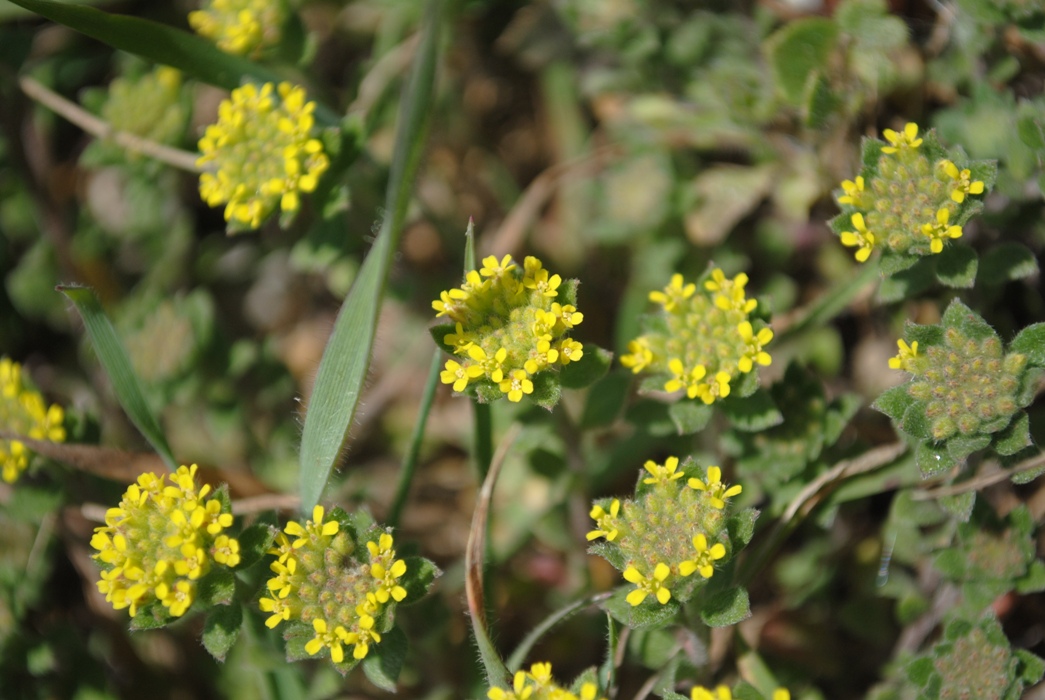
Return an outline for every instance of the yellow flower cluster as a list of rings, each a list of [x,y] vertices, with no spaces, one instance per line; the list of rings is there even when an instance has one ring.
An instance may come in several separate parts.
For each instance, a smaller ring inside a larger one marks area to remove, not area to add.
[[[604,538],[619,550],[626,564],[622,576],[636,587],[627,596],[627,602],[636,607],[651,596],[662,605],[673,598],[672,589],[696,572],[704,580],[713,576],[716,563],[727,555],[726,545],[718,539],[724,539],[725,513],[728,500],[742,493],[742,486],[724,484],[720,467],[710,465],[701,478],[693,476],[683,481],[686,471],[679,471],[679,458],[671,456],[662,465],[649,460],[644,464],[645,476],[634,500],[613,499],[609,504],[596,503],[589,514],[597,527],[586,534],[589,541]]]
[[[101,572],[98,589],[116,610],[128,608],[133,618],[142,606],[158,600],[174,618],[182,616],[195,600],[197,583],[215,564],[231,568],[240,563],[239,541],[222,532],[233,524],[233,517],[218,498],[205,499],[211,490],[209,485],[197,487],[195,482],[196,464],[189,467],[183,466],[165,478],[152,473],[142,474],[126,491],[118,507],[110,508],[105,515],[105,526],[97,527],[90,543],[98,553],[93,557],[106,566]]]
[[[628,353],[621,356],[621,363],[636,373],[644,371],[669,375],[663,390],[670,392],[684,391],[688,399],[699,398],[707,405],[730,395],[732,382],[758,365],[769,365],[772,357],[763,349],[773,338],[772,330],[764,326],[756,329],[748,316],[757,306],[756,300],[746,298],[747,274],[741,273],[730,280],[719,268],[714,268],[697,283],[685,283],[682,275],[676,273],[664,289],[650,292],[649,299],[661,306],[663,323],[647,324],[653,330],[629,342]]]
[[[533,663],[529,672],[521,670],[514,674],[511,691],[496,686],[489,689],[487,695],[488,700],[606,700],[599,696],[598,687],[594,682],[583,682],[577,694],[559,686],[553,679],[551,673],[551,663]]]
[[[865,263],[876,248],[884,248],[896,253],[920,255],[941,253],[946,241],[964,235],[961,226],[950,223],[968,196],[985,193],[985,182],[972,179],[971,171],[943,157],[934,161],[924,152],[917,124],[908,122],[901,133],[886,128],[882,133],[889,145],[882,146],[875,176],[866,181],[863,175],[841,182],[841,192],[835,195],[843,211],[843,224],[840,239],[844,246],[856,248],[855,259]]]
[[[201,10],[190,12],[188,16],[189,24],[197,33],[215,42],[219,48],[228,53],[256,57],[266,49],[276,45],[280,41],[281,28],[287,16],[283,0],[209,0]]]
[[[700,686],[695,686],[691,692],[691,700],[733,700],[733,695],[731,690],[725,685],[719,685],[713,690]],[[776,688],[772,695],[771,700],[791,700],[790,692],[785,688]]]
[[[0,360],[0,425],[5,430],[31,439],[58,442],[64,441],[66,436],[63,424],[64,410],[58,405],[47,406],[40,393],[23,382],[21,365],[3,356]],[[0,476],[6,483],[14,483],[29,465],[31,453],[24,443],[17,440],[0,438]]]
[[[316,505],[311,519],[302,524],[293,520],[287,524],[270,553],[278,557],[269,566],[274,575],[267,583],[268,596],[259,600],[261,610],[269,614],[266,625],[273,629],[283,621],[299,622],[312,628],[314,636],[304,647],[311,656],[327,650],[333,663],[340,664],[345,661],[345,647],[351,647],[353,660],[365,659],[371,646],[382,641],[377,621],[383,618],[386,606],[403,601],[408,594],[398,581],[408,570],[404,561],[396,558],[391,534],[382,533],[366,543],[366,556],[356,552],[356,542],[337,520],[324,520],[325,509]]]
[[[329,168],[329,161],[319,140],[312,137],[315,103],[306,101],[304,89],[283,81],[277,88],[271,82],[260,86],[248,84],[233,91],[230,98],[220,103],[218,123],[208,126],[199,142],[200,156],[196,163],[207,170],[200,177],[200,195],[211,206],[225,205],[224,217],[228,221],[255,228],[278,207],[284,212],[296,212],[300,206],[300,192],[314,192],[321,175]]]
[[[565,285],[558,274],[550,274],[537,257],[527,256],[521,270],[508,254],[499,259],[495,255],[484,258],[481,269],[469,271],[462,286],[444,292],[431,304],[439,317],[445,316],[454,323],[454,331],[444,337],[443,344],[457,359],[447,360],[440,377],[444,384],[452,384],[455,392],[462,392],[472,383],[484,383],[487,389],[516,403],[534,391],[533,376],[542,372],[553,371],[583,357],[583,345],[566,335],[584,320],[573,304],[573,286]]]

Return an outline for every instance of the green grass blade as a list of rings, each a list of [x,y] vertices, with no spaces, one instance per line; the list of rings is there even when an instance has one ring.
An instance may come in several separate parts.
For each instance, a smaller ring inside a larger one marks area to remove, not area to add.
[[[245,58],[225,53],[204,38],[163,24],[135,17],[108,13],[94,8],[42,0],[10,0],[15,4],[55,22],[66,26],[113,47],[142,57],[154,62],[174,67],[200,80],[230,90],[239,86],[243,75],[251,76],[263,81],[278,81],[279,77],[269,70]]]
[[[201,81],[229,90],[239,87],[245,77],[261,82],[279,82],[284,78],[269,69],[246,58],[226,53],[204,38],[177,28],[137,17],[109,13],[90,7],[46,0],[10,0],[14,4],[59,24],[66,26],[112,47],[141,57],[155,63],[171,66]],[[316,114],[317,120],[328,125],[336,124],[339,118],[327,107],[317,105]]]
[[[429,4],[425,19],[421,43],[415,59],[400,116],[385,204],[385,216],[374,246],[367,257],[341,309],[320,363],[305,420],[301,447],[299,480],[302,512],[310,513],[318,501],[345,442],[368,369],[383,289],[398,241],[422,147],[434,80],[442,2],[435,0]]]
[[[124,348],[112,325],[94,294],[88,287],[60,286],[56,288],[70,299],[80,314],[98,358],[112,383],[116,397],[132,422],[153,447],[169,468],[174,469],[177,465],[156,419],[145,400],[140,384]]]

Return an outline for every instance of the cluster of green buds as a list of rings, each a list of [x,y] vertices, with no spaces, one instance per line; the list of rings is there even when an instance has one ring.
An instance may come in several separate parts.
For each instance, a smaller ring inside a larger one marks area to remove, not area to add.
[[[190,467],[182,466],[174,473],[162,477],[152,473],[144,473],[126,490],[119,505],[105,512],[105,526],[97,527],[90,543],[97,552],[93,557],[104,565],[97,586],[116,610],[128,608],[132,618],[149,605],[155,617],[182,617],[196,599],[198,583],[216,565],[233,569],[240,561],[239,540],[222,533],[234,523],[229,500],[224,488],[208,499],[210,485],[197,487],[195,480],[196,464]],[[166,610],[166,615],[156,608],[158,603]]]
[[[162,144],[176,145],[183,139],[188,121],[190,106],[186,101],[182,88],[182,78],[180,72],[170,67],[161,66],[138,77],[125,76],[114,79],[109,86],[106,98],[101,108],[101,116],[114,130],[131,134]]]
[[[7,431],[35,440],[63,442],[66,436],[63,409],[57,405],[47,406],[40,392],[24,383],[21,365],[3,356],[0,360],[0,425]],[[0,478],[7,483],[14,483],[28,467],[32,453],[24,443],[15,439],[0,438]]]
[[[529,671],[518,670],[514,675],[511,690],[495,686],[489,689],[486,697],[490,700],[606,700],[599,695],[598,684],[583,675],[573,685],[572,690],[563,688],[554,681],[551,672],[551,663],[533,663]]]
[[[706,405],[731,395],[738,377],[750,374],[756,365],[770,365],[771,358],[764,348],[773,338],[773,332],[762,320],[752,316],[758,305],[757,301],[746,297],[747,274],[741,273],[730,279],[718,268],[712,268],[694,283],[685,283],[682,275],[676,273],[664,289],[650,292],[649,299],[660,306],[659,313],[644,315],[643,320],[644,333],[629,343],[628,353],[621,356],[621,363],[636,373],[644,371],[661,376],[662,388],[669,392],[683,391],[689,399],[699,398]],[[757,378],[739,392],[743,397],[757,389]]]
[[[942,252],[947,241],[963,236],[962,226],[983,207],[981,198],[993,183],[996,170],[994,164],[986,161],[969,161],[962,152],[951,155],[938,142],[932,130],[922,137],[916,124],[908,122],[902,132],[884,129],[886,142],[865,138],[862,150],[863,169],[853,180],[844,180],[835,196],[843,212],[831,221],[831,227],[839,235],[843,245],[856,248],[855,257],[858,262],[866,262],[874,250],[882,249],[885,255],[903,259],[908,267],[920,257]]]
[[[519,402],[524,395],[531,395],[541,405],[555,402],[549,396],[557,397],[556,377],[560,368],[581,359],[584,353],[584,346],[567,334],[583,321],[583,314],[575,309],[577,281],[563,281],[558,274],[550,274],[537,257],[527,256],[521,269],[506,255],[499,260],[495,255],[484,258],[481,269],[468,272],[461,286],[444,292],[432,304],[439,317],[447,317],[452,323],[433,328],[433,333],[440,345],[453,354],[455,359],[447,360],[440,377],[443,383],[452,385],[455,392],[471,391],[481,402],[506,397],[512,402]]]
[[[224,218],[236,227],[255,229],[278,207],[285,215],[291,215],[300,208],[300,193],[313,192],[330,164],[321,141],[313,136],[315,102],[307,101],[303,88],[284,82],[275,87],[271,82],[261,85],[247,84],[233,91],[230,97],[219,105],[218,122],[209,126],[198,143],[201,154],[196,163],[205,169],[200,178],[199,188],[202,198],[211,206],[225,205]]]
[[[960,301],[955,300],[947,309],[940,325],[927,326],[908,324],[903,339],[898,341],[899,354],[890,360],[890,366],[912,376],[909,381],[884,393],[876,402],[876,407],[894,419],[901,430],[917,440],[929,443],[938,464],[927,471],[937,471],[977,450],[992,444],[999,454],[1010,455],[1030,445],[1027,415],[1021,410],[1032,401],[1040,378],[1044,323],[1030,326],[1014,339],[1007,351],[993,329]]]
[[[326,521],[324,507],[316,505],[311,519],[304,522],[290,521],[276,539],[275,545],[269,552],[277,557],[269,566],[274,576],[267,581],[268,596],[259,599],[261,611],[270,614],[265,624],[271,629],[287,621],[288,655],[292,658],[321,655],[329,657],[339,671],[345,673],[366,656],[392,627],[395,607],[409,595],[402,578],[412,566],[404,558],[397,558],[392,535],[371,521],[353,520],[343,511],[335,509]]]
[[[199,34],[215,42],[219,48],[227,53],[257,57],[267,49],[278,44],[281,37],[281,29],[287,17],[287,9],[284,0],[207,0],[202,9],[188,13],[188,20],[191,27]]]
[[[700,585],[713,576],[716,567],[728,561],[732,547],[727,530],[727,502],[742,491],[741,485],[729,486],[721,481],[722,473],[718,465],[700,469],[691,459],[681,466],[677,457],[669,457],[663,465],[647,460],[633,499],[604,499],[595,503],[589,514],[597,526],[587,534],[587,540],[605,539],[592,546],[591,551],[607,559],[634,587],[625,598],[633,608],[644,603],[666,605],[673,599],[683,603],[689,600]]]

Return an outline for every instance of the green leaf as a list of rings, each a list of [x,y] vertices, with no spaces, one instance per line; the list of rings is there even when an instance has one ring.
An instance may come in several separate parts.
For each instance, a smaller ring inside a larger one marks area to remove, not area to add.
[[[882,275],[886,277],[890,277],[898,273],[906,270],[914,266],[923,259],[918,256],[895,253],[887,251],[882,254],[879,264],[879,268]]]
[[[879,303],[887,304],[918,296],[934,284],[934,273],[932,265],[924,262],[899,270],[883,279],[878,289],[876,298]],[[885,263],[890,256],[883,256],[883,272],[888,267]]]
[[[615,568],[622,572],[627,566],[627,561],[619,546],[615,543],[603,541],[597,541],[590,545],[587,553],[601,556]]]
[[[825,445],[833,445],[840,437],[845,427],[862,406],[864,400],[857,394],[847,393],[835,398],[829,405],[824,417],[823,438]]]
[[[240,563],[236,569],[245,569],[259,562],[266,555],[267,551],[272,545],[277,532],[269,525],[265,523],[258,523],[244,529],[237,537],[240,547]]]
[[[238,638],[243,616],[242,605],[229,605],[227,606],[217,606],[210,611],[205,619],[202,640],[203,645],[212,656],[220,662],[224,661],[228,652]]]
[[[396,682],[401,672],[408,648],[408,641],[405,634],[397,627],[393,627],[390,631],[382,635],[381,642],[371,647],[367,656],[363,659],[362,668],[367,678],[377,687],[390,693],[396,693]]]
[[[914,400],[908,393],[906,384],[888,389],[879,396],[872,405],[873,408],[883,413],[898,423],[903,419],[905,413],[914,402]]]
[[[932,657],[920,657],[908,665],[905,670],[908,678],[914,684],[920,687],[927,685],[931,677],[935,674],[935,670]]]
[[[933,559],[933,566],[948,579],[952,581],[963,581],[966,575],[966,554],[959,549],[951,548],[941,552]]]
[[[1045,660],[1029,651],[1024,649],[1013,648],[1013,655],[1019,660],[1019,678],[1027,685],[1033,685],[1039,682],[1045,674]]]
[[[830,19],[815,17],[790,21],[768,39],[766,46],[770,62],[778,85],[788,100],[799,105],[805,92],[807,81],[812,73],[827,70],[829,58],[837,43],[839,31],[838,26]]]
[[[920,442],[915,451],[916,464],[923,478],[927,478],[951,469],[955,464],[954,459],[948,451],[934,447],[932,443],[926,442]]]
[[[408,556],[403,558],[407,568],[399,583],[407,590],[407,597],[399,604],[408,605],[417,602],[425,596],[435,580],[442,575],[442,571],[431,561],[419,556]]]
[[[973,491],[955,495],[941,497],[938,501],[941,507],[952,515],[960,522],[967,522],[971,515],[976,499],[976,492]]]
[[[919,440],[925,441],[933,439],[932,431],[930,422],[925,413],[925,407],[919,402],[915,401],[909,405],[899,425],[900,429],[909,435]]]
[[[949,305],[942,318],[942,326],[954,328],[964,335],[974,340],[980,341],[990,338],[997,338],[997,334],[990,325],[985,322],[982,318],[959,300],[955,298]]]
[[[233,599],[235,593],[236,581],[235,575],[225,567],[215,567],[198,582],[197,600],[205,606],[224,606],[229,604]]]
[[[819,72],[814,72],[807,82],[803,103],[803,118],[807,127],[816,130],[823,128],[831,117],[838,109],[841,103],[838,93],[833,89],[829,81]]]
[[[161,628],[171,623],[174,619],[170,615],[167,609],[156,599],[145,605],[138,608],[137,614],[130,620],[130,629],[133,631],[141,631]]]
[[[770,395],[767,391],[761,389],[745,398],[728,397],[720,402],[721,410],[730,420],[733,426],[739,430],[750,432],[758,432],[777,425],[783,422],[783,417]]]
[[[673,599],[662,605],[651,595],[641,604],[637,606],[632,606],[626,600],[627,595],[635,588],[629,584],[616,590],[610,598],[604,604],[607,611],[617,621],[634,629],[643,629],[662,628],[673,622],[679,611],[680,607],[677,601]]]
[[[741,587],[735,587],[717,592],[704,601],[700,611],[701,619],[710,627],[723,627],[736,624],[749,617],[751,613],[748,593],[746,589]]]
[[[1045,151],[1045,120],[1045,116],[1040,112],[1034,112],[1021,115],[1017,122],[1017,132],[1021,140],[1030,148],[1037,151]]]
[[[613,353],[591,343],[586,343],[580,360],[574,361],[562,367],[559,374],[562,388],[579,389],[590,386],[607,374],[613,359]]]
[[[428,4],[420,42],[401,109],[381,228],[374,244],[339,313],[318,369],[313,392],[306,413],[301,447],[299,480],[302,512],[309,513],[318,502],[331,471],[341,454],[366,378],[385,281],[396,250],[423,144],[423,139],[435,77],[440,21],[443,3],[436,0]]]
[[[156,419],[145,400],[139,381],[133,370],[128,356],[113,327],[90,288],[74,286],[66,287],[60,286],[56,289],[66,295],[74,304],[81,316],[97,356],[112,384],[115,395],[130,419],[171,470],[178,466]]]
[[[953,243],[945,247],[943,251],[934,257],[936,264],[936,276],[942,285],[954,288],[972,288],[976,280],[978,264],[978,258],[974,249],[967,245]]]
[[[438,347],[442,350],[448,353],[452,351],[452,346],[446,343],[444,339],[448,335],[455,332],[455,325],[445,323],[429,327],[429,332]]]
[[[980,261],[977,279],[977,283],[994,286],[1025,278],[1037,273],[1039,268],[1033,252],[1024,245],[1014,242],[1005,242],[994,247],[985,253]]]
[[[727,522],[727,527],[732,547],[734,553],[738,551],[747,545],[753,537],[755,527],[755,523],[761,512],[754,508],[747,508],[730,516]]]
[[[1045,561],[1039,559],[1035,559],[1028,568],[1026,573],[1016,581],[1016,589],[1019,593],[1024,594],[1036,593],[1045,590]]]
[[[680,435],[689,435],[704,429],[708,423],[713,413],[712,407],[700,401],[683,399],[668,406],[668,414]]]
[[[557,405],[561,398],[562,392],[559,376],[551,372],[541,372],[531,377],[534,392],[527,397],[535,404],[550,411]]]
[[[599,428],[609,426],[619,417],[626,402],[627,396],[632,383],[630,373],[614,372],[606,376],[593,385],[588,395],[580,422],[581,427],[585,429]]]
[[[1023,329],[1013,340],[1009,347],[1009,351],[1026,355],[1029,363],[1041,367],[1045,367],[1045,323],[1036,323]]]
[[[1021,411],[1009,426],[995,436],[993,448],[997,454],[1004,456],[1010,456],[1033,444],[1029,429],[1029,418],[1026,413]]]
[[[971,454],[986,447],[991,442],[991,437],[987,435],[965,436],[957,435],[946,441],[947,451],[955,462],[959,462],[963,460]]]

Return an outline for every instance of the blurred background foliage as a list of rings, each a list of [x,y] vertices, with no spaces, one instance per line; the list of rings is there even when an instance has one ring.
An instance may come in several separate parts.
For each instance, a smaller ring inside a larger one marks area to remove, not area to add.
[[[1006,341],[1045,315],[1037,262],[1045,245],[1045,6],[1033,0],[889,1],[458,0],[448,11],[427,144],[383,306],[372,365],[347,455],[326,490],[325,501],[386,515],[430,362],[431,299],[459,283],[466,223],[474,219],[479,254],[539,255],[549,269],[579,281],[580,340],[623,353],[653,290],[678,272],[695,279],[712,261],[731,275],[744,271],[773,316],[773,364],[761,374],[774,408],[748,425],[718,414],[699,432],[655,397],[636,396],[630,372],[617,368],[588,391],[567,392],[555,415],[526,404],[493,406],[496,435],[522,421],[494,501],[488,598],[498,647],[510,650],[546,615],[580,596],[616,586],[615,572],[583,547],[590,499],[629,492],[642,461],[677,453],[724,466],[767,526],[832,465],[898,439],[888,419],[869,405],[903,378],[886,366],[906,320],[935,324],[957,291],[932,284],[904,287],[879,304],[865,283],[831,314],[803,324],[803,310],[850,284],[860,271],[826,224],[838,211],[830,193],[860,169],[861,138],[913,121],[973,158],[998,161],[997,185],[963,239],[981,254],[978,284],[959,293]],[[70,441],[147,450],[122,411],[58,283],[90,284],[113,320],[176,457],[229,484],[234,498],[295,492],[303,410],[327,336],[380,223],[399,100],[424,7],[418,0],[291,1],[283,41],[258,60],[340,115],[339,166],[285,228],[272,218],[256,232],[227,235],[221,212],[200,202],[195,175],[89,135],[25,94],[18,81],[29,78],[119,130],[191,152],[226,92],[122,53],[0,0],[0,354],[21,362],[46,397],[67,407]],[[681,685],[737,672],[748,681],[764,661],[798,698],[945,698],[957,671],[1002,658],[980,676],[1005,668],[980,698],[1019,697],[1045,654],[1045,581],[1038,528],[1045,515],[1042,483],[995,483],[978,499],[929,500],[912,456],[859,477],[829,492],[750,582],[752,617],[703,638],[676,628],[635,632],[627,641],[618,697],[634,697],[650,675],[673,659]],[[239,643],[220,666],[198,646],[199,621],[128,635],[125,618],[100,599],[87,544],[97,509],[118,500],[123,484],[39,459],[29,475],[0,493],[0,697],[374,697],[381,694],[358,673],[344,683],[326,663],[285,664],[277,635],[248,619]],[[420,465],[397,535],[445,569],[433,595],[399,617],[412,645],[400,682],[401,697],[430,699],[484,696],[464,609],[462,557],[477,489],[469,458],[472,424],[469,402],[442,388],[430,415]],[[566,679],[603,659],[606,621],[590,611],[570,618],[541,640],[533,654]],[[89,3],[184,29],[194,3]],[[1034,443],[1045,441],[1041,399],[1026,407]],[[973,454],[966,476],[994,463],[990,454]]]

